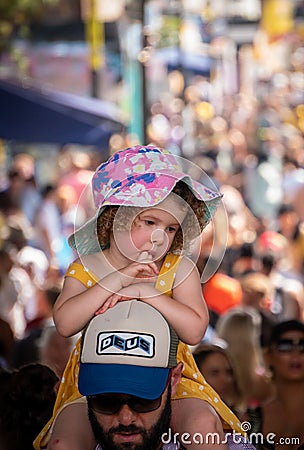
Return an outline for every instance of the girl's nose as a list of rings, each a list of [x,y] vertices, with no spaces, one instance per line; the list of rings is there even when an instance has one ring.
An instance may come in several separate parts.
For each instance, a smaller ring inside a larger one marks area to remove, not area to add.
[[[162,245],[167,238],[165,231],[159,228],[153,231],[151,235],[151,242],[156,245]]]

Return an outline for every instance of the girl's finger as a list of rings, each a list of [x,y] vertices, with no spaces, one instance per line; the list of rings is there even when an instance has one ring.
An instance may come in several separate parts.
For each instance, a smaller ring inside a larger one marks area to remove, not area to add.
[[[152,273],[157,273],[158,275],[159,271],[156,264],[153,262],[150,263],[146,264],[145,263],[143,267],[145,271],[148,271]]]
[[[109,307],[111,308],[116,305],[119,300],[120,296],[117,294],[113,294],[110,298],[110,302]]]
[[[142,252],[139,256],[137,260],[139,262],[151,262],[152,260],[152,255],[145,251],[143,252]]]
[[[111,301],[112,295],[95,313],[95,315],[101,314],[103,313],[109,308]]]

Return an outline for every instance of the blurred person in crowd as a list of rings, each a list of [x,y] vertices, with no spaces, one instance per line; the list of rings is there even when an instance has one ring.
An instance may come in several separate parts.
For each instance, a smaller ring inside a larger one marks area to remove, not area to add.
[[[282,178],[280,158],[264,149],[259,150],[256,155],[252,155],[246,159],[246,166],[244,172],[244,197],[250,209],[255,216],[264,220],[268,227],[275,219],[278,206],[281,202],[283,196],[281,184],[281,176]]]
[[[51,368],[55,372],[57,376],[61,379],[72,350],[79,336],[79,335],[68,337],[64,337],[59,334],[55,326],[50,324],[49,326],[44,326],[42,330],[41,335],[37,342],[38,350],[38,361],[43,364]]]
[[[304,280],[304,223],[300,219],[294,207],[290,204],[286,203],[287,204],[282,204],[278,210],[277,217],[278,232],[285,237],[288,242],[287,252],[290,263],[290,270],[296,274],[300,279]]]
[[[42,194],[43,199],[40,207],[37,212],[34,222],[35,230],[35,246],[44,251],[52,266],[56,267],[63,272],[64,272],[71,261],[73,256],[66,239],[63,234],[63,228],[60,213],[58,206],[58,200],[57,191],[55,186],[48,185],[43,189]]]
[[[261,272],[271,279],[275,292],[271,307],[271,311],[279,321],[290,319],[304,320],[304,286],[300,281],[294,278],[288,278],[287,276],[283,276],[276,268],[277,263],[277,259],[275,255],[271,253],[261,255]]]
[[[44,287],[44,292],[46,304],[46,308],[43,315],[38,317],[27,326],[24,337],[21,339],[16,340],[13,350],[12,361],[12,368],[18,368],[26,364],[40,361],[39,346],[40,339],[44,329],[54,325],[52,314],[54,304],[60,292],[60,288],[57,284]]]
[[[1,450],[32,450],[34,445],[32,443],[34,438],[44,424],[51,416],[56,397],[58,378],[54,372],[48,367],[41,364],[31,364],[22,367],[18,370],[11,371],[0,369],[0,446]]]
[[[202,286],[203,294],[205,300],[209,311],[213,311],[219,316],[229,310],[230,308],[238,306],[241,302],[242,296],[242,291],[240,282],[236,279],[222,272],[220,267],[215,274],[210,277]]]
[[[243,295],[242,296],[242,305],[252,307],[254,308],[268,311],[269,310],[273,300],[274,290],[272,283],[266,275],[260,272],[255,271],[246,274],[240,277],[240,281]]]
[[[35,292],[35,298],[28,305],[26,313],[27,321],[29,327],[31,323],[44,318],[48,313],[48,309],[45,291],[45,287],[47,280],[49,268],[49,263],[46,256],[43,251],[30,246],[25,246],[16,254],[16,263],[27,272],[32,282]]]
[[[245,253],[245,249],[249,249],[251,243],[255,241],[260,225],[259,221],[255,218],[245,203],[241,193],[234,187],[228,185],[224,185],[219,189],[223,195],[223,203],[227,212],[228,224],[228,236],[227,247],[224,262],[225,271],[229,276],[234,276],[233,270],[237,272],[248,270],[254,270],[255,261],[251,258],[249,262],[242,259],[242,262],[239,258],[250,256]],[[246,261],[246,267],[243,266]],[[240,250],[244,250],[243,254]],[[242,266],[239,269],[238,265]]]
[[[24,185],[24,180],[21,174],[17,170],[13,170],[13,169],[8,171],[6,184],[4,188],[0,193],[0,206],[1,210],[11,214],[19,210],[20,210],[20,203],[21,195]]]
[[[70,186],[74,192],[74,200],[76,206],[79,202],[88,215],[91,211],[87,211],[88,207],[85,203],[85,197],[82,198],[83,192],[90,183],[94,172],[91,168],[91,154],[82,150],[76,145],[68,145],[63,147],[59,155],[58,165],[61,172],[57,183],[58,187],[65,186]],[[98,164],[100,164],[99,160]]]
[[[213,343],[201,343],[194,349],[193,354],[197,366],[207,381],[221,397],[224,402],[238,415],[243,412],[243,407],[242,396],[234,370],[227,351],[227,344],[225,341],[218,339],[214,339]]]
[[[296,211],[301,222],[304,222],[304,207],[303,203],[304,193],[304,184],[303,182],[303,186],[299,187],[299,189],[297,190],[295,195],[292,200],[292,204],[294,205],[295,211]]]
[[[26,305],[25,312],[27,327],[32,325],[30,324],[40,319],[45,313],[44,283],[45,283],[49,267],[49,263],[45,253],[41,250],[31,246],[27,240],[23,229],[18,226],[18,224],[11,225],[9,228],[9,235],[6,243],[11,247],[11,254],[13,255],[14,265],[25,270],[30,280],[31,284],[31,289],[29,299]]]
[[[9,323],[13,331],[15,338],[22,338],[26,329],[27,321],[26,313],[28,305],[32,302],[35,297],[35,289],[27,272],[16,263],[15,257],[12,248],[7,246],[8,247],[0,249],[0,316]]]
[[[41,195],[37,186],[35,175],[35,163],[34,159],[31,155],[23,153],[18,153],[13,159],[11,167],[11,170],[15,170],[18,174],[19,173],[23,180],[23,184],[22,189],[20,193],[20,207],[28,221],[33,225],[36,212],[41,202]]]
[[[9,252],[14,264],[14,267],[19,268],[20,273],[26,273],[26,278],[28,282],[27,291],[24,289],[23,295],[27,295],[28,300],[25,304],[25,310],[26,326],[30,326],[31,322],[39,320],[39,317],[44,315],[45,307],[45,302],[43,289],[49,268],[49,263],[45,254],[42,250],[36,248],[31,246],[28,241],[24,229],[17,223],[9,222],[7,229],[8,233],[5,243],[5,248],[9,249]],[[24,272],[21,271],[22,268]]]
[[[260,344],[261,324],[261,317],[255,309],[248,307],[246,309],[236,308],[231,309],[220,317],[216,326],[217,336],[227,342],[227,351],[232,363],[240,390],[245,403],[245,407],[259,404],[272,396],[272,388],[264,361],[262,348]]]
[[[63,235],[67,238],[73,233],[75,229],[79,228],[85,221],[86,217],[86,213],[81,205],[77,204],[75,190],[71,186],[67,185],[61,185],[57,187],[58,205],[61,219]]]
[[[285,258],[287,242],[286,243],[286,238],[279,233],[270,229],[264,229],[257,237],[256,241],[254,243],[255,252],[259,255],[267,253],[275,253],[281,259]]]
[[[25,180],[29,179],[33,176],[35,175],[35,163],[34,159],[30,154],[26,153],[18,153],[18,154],[14,156],[11,165],[11,169],[17,171]]]
[[[304,309],[304,291],[303,280],[298,277],[295,273],[290,270],[291,264],[288,253],[289,243],[287,239],[280,233],[270,230],[265,230],[258,238],[255,244],[255,250],[257,255],[261,261],[261,271],[267,275],[273,284],[275,289],[275,294],[274,301],[271,308],[272,312],[277,316],[280,321],[288,318],[296,318],[297,310],[302,316]],[[299,303],[297,306],[295,302]]]
[[[255,243],[255,249],[256,253],[260,256],[266,254],[273,254],[276,258],[276,269],[283,275],[288,277],[295,276],[290,273],[291,263],[289,258],[288,249],[289,244],[287,239],[280,233],[276,231],[269,229],[265,229],[258,237]]]
[[[275,295],[275,290],[272,282],[267,276],[260,272],[252,272],[240,277],[240,281],[242,290],[242,296],[241,305],[244,309],[248,308],[250,309],[254,308],[259,315],[261,320],[260,341],[262,346],[266,345],[269,335],[270,328],[277,319],[276,315],[272,313],[271,308],[273,304]]]
[[[272,449],[276,448],[273,441],[277,442],[280,438],[287,438],[280,441],[280,448],[294,450],[298,448],[303,448],[304,440],[304,418],[303,414],[304,394],[304,323],[296,320],[290,320],[277,323],[272,329],[269,345],[266,355],[266,360],[270,370],[274,387],[274,394],[272,398],[257,408],[248,409],[248,419],[251,423],[251,433],[262,433],[264,437],[263,445],[256,445],[260,449]],[[267,436],[271,436],[271,442],[267,441]]]
[[[28,273],[31,278],[35,284],[39,287],[43,286],[46,278],[49,265],[48,259],[43,251],[29,245],[26,239],[22,230],[15,229],[14,233],[15,237],[11,233],[9,239],[15,246],[17,251],[17,255],[16,257],[18,264],[24,268]],[[18,237],[16,236],[18,233]]]
[[[235,257],[233,262],[232,260],[231,275],[234,277],[239,278],[249,273],[254,272],[259,269],[259,263],[258,259],[255,254],[254,247],[253,243],[249,243],[245,242],[240,246],[238,250],[235,251]]]
[[[21,174],[15,170],[10,170],[7,175],[7,182],[4,188],[0,193],[0,203],[1,225],[1,236],[3,240],[7,239],[10,233],[9,228],[21,228],[27,240],[31,239],[33,232],[31,224],[25,215],[21,207],[21,199],[24,188],[24,180]]]
[[[18,215],[13,214],[8,216],[5,226],[5,239],[3,239],[1,247],[0,276],[0,309],[2,316],[9,322],[17,341],[23,338],[28,332],[28,328],[30,327],[45,314],[45,300],[43,290],[43,285],[45,281],[49,265],[47,258],[43,251],[33,247],[29,243],[29,238],[27,231],[22,222],[20,224]]]
[[[299,217],[302,222],[304,219],[304,211],[302,198],[304,187],[304,166],[303,161],[299,161],[295,156],[286,151],[283,158],[283,171],[282,182],[284,197],[285,202],[290,203],[293,205]],[[300,147],[302,154],[303,140]]]

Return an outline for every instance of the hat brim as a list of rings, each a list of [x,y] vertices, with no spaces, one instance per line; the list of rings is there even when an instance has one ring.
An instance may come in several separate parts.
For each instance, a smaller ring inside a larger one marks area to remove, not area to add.
[[[96,395],[106,393],[118,393],[131,395],[142,398],[149,399],[155,399],[161,396],[166,386],[167,381],[170,369],[168,368],[147,367],[130,365],[116,364],[81,363],[80,368],[78,382],[78,388],[80,393],[85,396]]]
[[[117,206],[150,207],[155,206],[165,200],[173,190],[178,181],[182,181],[186,183],[196,198],[205,203],[207,207],[206,211],[205,224],[209,222],[213,216],[222,198],[222,193],[214,191],[210,188],[193,179],[189,176],[182,172],[171,174],[157,173],[157,179],[163,178],[160,186],[166,185],[166,189],[161,188],[157,185],[153,187],[149,187],[148,191],[149,195],[138,197],[137,192],[130,190],[130,186],[121,187],[110,196],[105,198],[93,218],[89,220],[69,237],[68,241],[70,246],[80,255],[84,255],[99,252],[102,248],[99,243],[96,230],[98,217],[104,210],[106,206]],[[157,201],[151,202],[151,198],[157,198]]]
[[[104,207],[97,211],[93,218],[90,219],[74,232],[68,239],[68,243],[73,250],[77,251],[78,255],[84,255],[96,253],[103,249],[100,245],[98,240],[97,231],[97,220],[100,214],[104,211],[105,207]]]

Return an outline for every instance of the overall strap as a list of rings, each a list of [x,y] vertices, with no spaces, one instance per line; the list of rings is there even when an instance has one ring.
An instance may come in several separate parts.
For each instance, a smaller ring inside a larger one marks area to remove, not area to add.
[[[160,270],[157,281],[155,285],[156,289],[157,289],[163,293],[167,294],[168,296],[172,296],[172,288],[178,267],[181,260],[181,255],[167,254]]]

